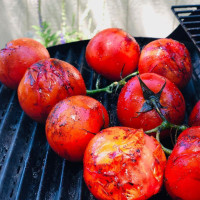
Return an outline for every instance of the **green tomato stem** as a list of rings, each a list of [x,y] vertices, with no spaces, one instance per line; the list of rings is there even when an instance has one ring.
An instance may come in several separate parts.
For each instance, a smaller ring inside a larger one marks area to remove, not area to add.
[[[156,138],[161,145],[164,152],[168,155],[170,155],[172,151],[172,150],[165,147],[164,147],[160,141],[160,132],[167,129],[176,129],[178,131],[182,131],[188,128],[186,127],[188,126],[182,125],[176,125],[169,122],[162,113],[157,104],[156,103],[156,102],[152,97],[151,102],[153,104],[154,108],[161,118],[163,122],[158,126],[153,129],[146,131],[145,132],[146,134],[155,133],[156,133]]]
[[[161,144],[160,139],[160,131],[157,131],[156,136],[157,141],[160,143],[163,150],[167,155],[170,155],[172,152],[172,150],[165,147]]]
[[[116,90],[120,87],[122,87],[126,84],[128,79],[133,77],[139,74],[139,72],[137,71],[128,75],[124,78],[117,82],[117,81],[114,82],[107,86],[103,88],[98,88],[99,81],[98,79],[98,84],[96,84],[97,89],[91,90],[86,90],[87,94],[87,95],[91,95],[102,92],[113,93],[114,89]]]

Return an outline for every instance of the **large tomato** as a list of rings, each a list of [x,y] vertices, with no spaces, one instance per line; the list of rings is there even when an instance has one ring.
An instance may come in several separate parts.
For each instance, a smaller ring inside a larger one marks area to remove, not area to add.
[[[84,179],[91,193],[99,200],[112,200],[116,199],[125,200],[144,200],[149,198],[155,194],[158,193],[163,183],[163,178],[166,159],[165,155],[158,141],[153,137],[146,135],[142,129],[135,129],[124,127],[112,127],[103,130],[99,133],[89,142],[84,155]]]
[[[200,126],[200,99],[195,105],[190,114],[188,123],[190,127],[191,126]]]
[[[174,199],[193,200],[200,200],[200,190],[199,192],[200,186],[200,126],[195,127],[189,128],[182,132],[178,138],[177,142],[172,152],[172,153],[168,159],[165,171],[165,185],[168,192]]]
[[[61,100],[67,97],[74,95],[82,94],[86,94],[86,89],[84,81],[79,71],[75,67],[68,63],[54,58],[45,59],[38,62],[34,64],[28,68],[19,85],[18,90],[18,96],[19,102],[22,108],[25,112],[29,116],[36,121],[41,123],[45,122],[48,115],[53,106]]]
[[[59,102],[52,110],[49,115],[46,122],[46,136],[49,143],[52,149],[61,156],[70,161],[82,161],[85,149],[88,143],[94,136],[97,133],[103,128],[108,127],[109,123],[109,119],[108,114],[105,108],[101,103],[91,97],[78,95],[76,96],[72,96]]]
[[[141,82],[140,82],[138,77],[134,77],[128,81],[126,85],[122,89],[118,99],[117,108],[117,115],[121,125],[130,127],[135,128],[142,128],[146,131],[152,129],[156,127],[162,123],[162,119],[161,118],[154,108],[150,99],[153,98],[156,100],[157,104],[160,109],[162,114],[165,116],[168,121],[174,124],[182,124],[185,114],[185,101],[183,96],[179,89],[171,82],[165,78],[159,75],[152,73],[145,73],[141,75],[140,74],[140,78],[149,90],[145,93],[142,88]]]
[[[140,74],[149,72],[156,73],[163,76],[167,78],[172,82],[178,86],[176,87],[182,88],[186,86],[186,85],[189,81],[192,75],[192,67],[190,55],[185,45],[177,41],[171,39],[167,39],[166,38],[162,39],[159,39],[151,42],[145,46],[141,52],[141,56],[140,57],[138,66],[139,72]]]
[[[30,38],[18,38],[20,39],[13,40],[7,43],[5,48],[0,51],[0,81],[8,87],[14,89],[16,89],[24,74],[27,68],[29,67],[36,62],[40,60],[45,59],[50,57],[49,53],[45,47],[40,43]]]
[[[96,34],[89,42],[86,48],[86,60],[89,66],[95,70],[98,73],[110,80],[120,80],[121,76],[124,77],[131,73],[135,71],[137,67],[140,53],[140,49],[138,44],[134,38],[130,35],[121,29],[115,28],[109,28],[104,30],[103,30]]]

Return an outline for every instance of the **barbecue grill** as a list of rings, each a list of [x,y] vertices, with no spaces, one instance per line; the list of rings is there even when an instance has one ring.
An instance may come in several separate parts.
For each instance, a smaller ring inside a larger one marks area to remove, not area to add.
[[[94,198],[85,185],[82,174],[82,163],[71,163],[63,159],[54,153],[49,146],[46,140],[44,125],[36,123],[27,116],[22,110],[18,102],[16,91],[7,88],[0,82],[0,200],[55,200],[94,200]],[[168,36],[168,37],[184,43],[190,52],[193,66],[193,76],[187,87],[182,91],[186,101],[187,109],[186,119],[194,105],[200,97],[200,16],[200,5],[195,5],[191,6],[174,6],[171,8],[181,23],[174,32]],[[61,45],[48,48],[51,57],[57,58],[68,62],[75,66],[81,72],[86,83],[87,90],[94,88],[97,74],[89,68],[85,60],[85,51],[88,40]],[[110,126],[119,125],[116,115],[116,104],[118,94],[98,94],[93,97],[102,102],[109,112],[110,118]],[[135,37],[141,48],[148,43],[157,38],[149,38]],[[150,199],[171,199],[163,188],[159,194]],[[102,78],[101,81],[101,87],[108,85],[110,82]]]

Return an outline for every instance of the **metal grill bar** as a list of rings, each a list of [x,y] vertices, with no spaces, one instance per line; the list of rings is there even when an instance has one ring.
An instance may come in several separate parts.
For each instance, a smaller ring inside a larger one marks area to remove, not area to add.
[[[28,150],[27,155],[25,160],[22,174],[20,178],[19,183],[16,194],[15,199],[16,200],[18,200],[20,195],[21,190],[23,182],[23,181],[25,174],[28,162],[28,161],[30,154],[33,144],[34,141],[37,128],[37,124],[35,124],[35,126],[32,132],[32,134]]]
[[[9,161],[11,157],[12,151],[13,153],[14,146],[16,142],[16,140],[18,137],[20,126],[21,123],[24,116],[24,112],[22,112],[20,119],[18,123],[17,129],[10,145],[10,147],[7,153],[6,157],[5,162],[1,170],[0,177],[0,181],[1,183],[5,175],[5,170],[6,172],[9,162]]]
[[[187,19],[198,18],[200,17],[200,15],[191,15],[187,16],[183,16],[181,17],[180,15],[179,19],[183,20]],[[180,13],[179,12],[179,14],[180,14]]]
[[[192,31],[195,30],[193,31],[198,30],[199,32],[200,28],[200,27],[196,27],[192,28],[188,28],[189,31]]]
[[[195,13],[200,11],[200,9],[195,9],[197,10],[179,10],[175,12],[178,14],[182,14],[194,12]]]
[[[186,22],[184,21],[180,24],[185,25],[192,25],[196,26],[196,24],[200,24],[200,21],[192,21]]]
[[[193,7],[195,8],[198,7],[196,8],[200,7],[200,3],[199,5],[193,4],[191,5],[179,5],[171,6],[175,9],[184,8],[192,8]]]
[[[45,157],[43,165],[42,173],[40,182],[38,191],[37,195],[36,200],[39,200],[40,199],[41,191],[43,186],[43,182],[45,174],[45,169],[47,165],[47,161],[49,153],[50,148],[49,145],[48,145]]]
[[[181,5],[179,6],[172,6],[171,8],[175,16],[176,16],[180,23],[183,28],[193,43],[194,43],[200,53],[200,28],[198,27],[200,23],[200,5]],[[184,14],[189,14],[187,15]],[[195,30],[195,34],[194,32]]]

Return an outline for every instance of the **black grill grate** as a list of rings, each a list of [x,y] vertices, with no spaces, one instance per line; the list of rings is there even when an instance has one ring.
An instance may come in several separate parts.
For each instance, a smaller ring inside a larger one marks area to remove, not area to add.
[[[94,200],[94,198],[85,185],[82,174],[82,163],[71,163],[57,156],[51,149],[46,141],[44,125],[38,124],[29,118],[22,110],[18,102],[16,91],[10,90],[0,83],[0,200]],[[88,90],[94,87],[97,75],[88,67],[85,58],[85,49],[88,41],[83,41],[52,47],[48,49],[51,56],[68,62],[77,67],[82,74]],[[200,75],[199,54],[194,47],[192,43],[184,41],[191,53],[194,70],[193,77],[188,86],[183,92],[187,103],[187,112],[189,113],[199,97],[200,91],[199,85]],[[116,114],[116,105],[118,94],[99,94],[94,97],[102,102],[109,112],[110,118],[110,126],[118,125]],[[150,38],[136,38],[141,48],[154,39]],[[169,196],[163,191],[151,199],[155,199],[170,200]],[[101,86],[109,84],[107,80],[102,79]],[[177,36],[175,39],[179,40],[178,36],[183,32],[181,29],[182,32],[176,34]]]
[[[181,25],[190,38],[193,42],[197,48],[200,53],[200,5],[180,5],[178,6],[172,6],[172,8],[171,8],[173,12],[179,21]]]

